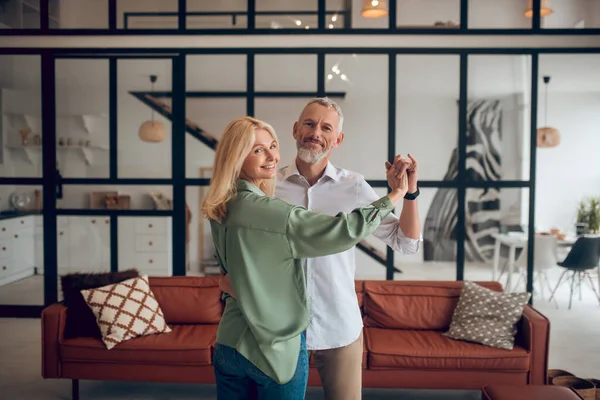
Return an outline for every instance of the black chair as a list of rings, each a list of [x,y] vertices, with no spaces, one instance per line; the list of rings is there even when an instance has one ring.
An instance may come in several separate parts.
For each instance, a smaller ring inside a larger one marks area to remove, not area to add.
[[[600,237],[579,237],[570,250],[564,261],[558,263],[559,266],[565,268],[565,271],[562,273],[549,301],[551,301],[560,283],[567,272],[572,272],[571,277],[571,288],[569,304],[569,310],[571,306],[573,294],[575,287],[575,280],[577,276],[580,298],[581,301],[581,287],[583,278],[587,277],[591,286],[600,303],[600,295],[596,290],[592,279],[588,271],[599,267],[600,259]]]

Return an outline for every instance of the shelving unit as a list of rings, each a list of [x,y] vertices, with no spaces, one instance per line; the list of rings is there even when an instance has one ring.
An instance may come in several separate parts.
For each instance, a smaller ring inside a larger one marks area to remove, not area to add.
[[[87,165],[93,164],[93,151],[95,150],[106,151],[110,150],[108,146],[101,145],[83,146],[56,146],[57,151],[79,150]],[[40,159],[41,150],[41,146],[6,145],[6,148],[13,150],[19,151],[23,151],[27,158],[30,163],[34,164],[36,159]]]

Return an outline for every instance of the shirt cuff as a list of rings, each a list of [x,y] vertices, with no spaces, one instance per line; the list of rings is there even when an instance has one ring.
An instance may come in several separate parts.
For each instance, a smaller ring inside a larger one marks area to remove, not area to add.
[[[385,196],[380,199],[372,203],[373,206],[380,210],[385,209],[392,209],[394,208],[392,203],[389,197]]]

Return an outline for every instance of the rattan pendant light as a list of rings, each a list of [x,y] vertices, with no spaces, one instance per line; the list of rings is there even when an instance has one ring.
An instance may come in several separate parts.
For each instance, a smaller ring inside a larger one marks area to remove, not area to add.
[[[556,128],[548,126],[547,120],[548,118],[548,85],[550,81],[550,76],[544,76],[543,78],[545,85],[545,126],[537,129],[537,147],[542,148],[548,148],[555,147],[559,145],[561,140],[560,133]]]
[[[145,122],[141,125],[139,129],[138,134],[141,140],[145,142],[156,143],[162,142],[166,136],[166,128],[163,122],[154,120],[154,109],[152,109],[151,114],[151,120]],[[154,92],[154,84],[157,79],[157,75],[150,75],[151,87],[151,91]]]
[[[383,17],[388,15],[387,2],[386,0],[364,0],[362,9],[361,14],[364,18],[378,18]]]

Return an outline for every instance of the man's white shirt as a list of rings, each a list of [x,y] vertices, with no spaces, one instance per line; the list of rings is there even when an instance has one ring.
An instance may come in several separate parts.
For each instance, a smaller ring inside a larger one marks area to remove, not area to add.
[[[310,319],[310,323],[306,333],[307,349],[312,350],[319,350],[337,348],[346,346],[358,339],[363,327],[362,318],[355,291],[355,251],[354,247],[344,252],[322,257],[306,259],[306,286]],[[358,207],[370,204],[380,198],[362,175],[328,164],[322,177],[311,187],[307,181],[298,171],[295,163],[278,171],[275,197],[281,198],[291,204],[303,206],[310,210],[334,216],[340,212],[349,212]],[[395,214],[389,214],[375,231],[373,235],[401,254],[412,254],[418,252],[420,240],[406,237],[399,227],[398,218]]]

